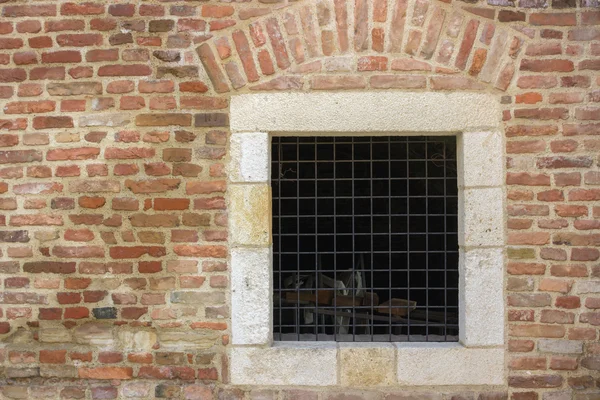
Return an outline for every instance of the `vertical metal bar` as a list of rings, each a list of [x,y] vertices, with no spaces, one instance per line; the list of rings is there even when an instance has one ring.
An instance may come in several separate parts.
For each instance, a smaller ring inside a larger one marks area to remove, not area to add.
[[[390,317],[388,325],[389,341],[392,341],[392,327],[391,320],[392,310],[391,305],[393,281],[392,278],[392,258],[393,254],[392,249],[392,171],[391,164],[392,162],[391,139],[392,138],[388,137],[388,215],[388,263],[388,273],[389,291],[390,311],[388,315]]]
[[[314,317],[315,325],[315,337],[317,342],[319,339],[319,314],[317,313],[319,304],[319,257],[319,250],[318,241],[319,237],[318,216],[318,197],[317,188],[318,184],[317,165],[317,142],[316,137],[313,138],[314,148],[314,190],[315,212],[314,220],[315,224],[315,289],[316,296]]]
[[[297,278],[300,282],[300,264],[301,260],[300,255],[301,255],[300,242],[300,226],[301,221],[300,216],[300,198],[299,194],[300,190],[300,183],[299,142],[299,137],[296,137],[296,190],[297,220],[297,253],[298,251],[297,260]],[[299,298],[296,302],[296,309],[297,313],[296,322],[296,326],[297,340],[300,341],[300,301]],[[299,294],[302,292],[298,289]]]
[[[429,141],[429,137],[425,137],[424,149],[425,161],[425,209],[425,284],[426,306],[426,341],[429,341],[429,268],[429,217],[428,213],[429,209],[429,195],[428,197],[429,181],[428,167],[429,157],[428,147]]]
[[[364,288],[365,300],[367,297],[367,292],[371,298],[369,299],[370,309],[370,315],[374,317],[374,308],[372,298],[372,294],[374,291],[375,284],[374,277],[374,270],[375,268],[374,259],[374,199],[373,183],[374,179],[373,158],[373,138],[371,137],[369,142],[370,160],[370,211],[370,237],[371,241],[370,262],[370,287],[369,293]],[[371,341],[374,341],[375,320],[367,320],[369,325],[369,329],[371,336]],[[363,270],[365,270],[366,265],[362,265]]]
[[[352,299],[353,305],[355,300],[354,279],[356,258],[355,249],[356,234],[355,197],[355,166],[356,168],[354,151],[355,139],[353,136],[351,139],[351,163],[350,163],[352,170],[352,201],[351,205],[352,209],[351,213],[352,217],[352,267],[351,271],[352,277],[352,289],[351,287],[352,295]],[[356,341],[355,332],[356,334],[356,318],[355,316],[356,308],[352,306],[352,342]]]
[[[282,326],[283,324],[282,314],[283,308],[282,296],[283,292],[282,271],[282,237],[281,202],[281,165],[282,160],[281,141],[278,137],[277,140],[277,147],[278,155],[277,170],[278,198],[278,211],[279,215],[278,222],[278,257],[279,265],[278,263],[279,279],[279,335],[281,339],[283,332]],[[277,138],[273,138],[274,141]]]
[[[447,200],[448,202],[447,193],[447,182],[446,178],[447,174],[447,150],[446,152],[447,141],[443,141],[443,145],[442,149],[443,155],[442,159],[443,165],[443,210],[443,225],[444,251],[446,254],[448,250],[447,239]],[[444,257],[444,341],[448,341],[448,317],[447,313],[448,301],[447,291],[448,283],[448,278],[447,257]]]
[[[406,219],[407,223],[406,226],[407,231],[406,234],[406,244],[407,248],[406,255],[407,263],[406,267],[407,273],[407,301],[410,305],[410,296],[411,292],[410,287],[411,287],[410,280],[410,184],[409,186],[410,180],[410,165],[409,161],[410,155],[410,142],[406,139],[406,215]],[[410,341],[411,339],[411,322],[410,307],[407,313],[407,340]]]
[[[333,333],[334,341],[337,341],[337,291],[335,287],[335,283],[337,282],[337,252],[336,231],[334,228],[334,268],[333,273],[334,277],[333,298],[333,309],[334,313],[333,320]],[[333,141],[333,173],[334,195],[334,215],[336,215],[336,207],[337,201],[336,190],[337,168],[337,138],[334,137]],[[337,221],[337,216],[334,222],[334,227],[336,227]]]

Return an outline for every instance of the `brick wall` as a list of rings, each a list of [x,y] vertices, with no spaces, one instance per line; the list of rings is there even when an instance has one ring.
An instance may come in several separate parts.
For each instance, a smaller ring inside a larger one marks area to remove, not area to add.
[[[600,398],[600,168],[600,13],[598,0],[300,0],[75,2],[42,0],[2,2],[0,22],[0,226],[0,358],[3,374],[1,394],[6,398],[112,399],[116,398],[237,399],[246,396],[253,399],[476,399],[555,400]],[[508,379],[504,387],[426,389],[418,393],[404,391],[350,391],[234,388],[228,385],[227,347],[229,340],[226,183],[229,95],[270,90],[350,90],[485,91],[496,95],[503,107],[507,152],[508,241],[506,275]]]

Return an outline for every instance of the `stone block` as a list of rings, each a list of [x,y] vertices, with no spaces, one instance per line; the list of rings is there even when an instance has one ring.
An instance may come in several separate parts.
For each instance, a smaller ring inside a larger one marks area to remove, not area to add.
[[[170,298],[172,303],[180,304],[211,305],[217,304],[221,304],[225,302],[225,294],[222,292],[208,292],[186,291],[175,291],[171,293]]]
[[[231,294],[232,316],[232,344],[268,344],[272,341],[271,322],[271,312],[272,281],[271,266],[272,255],[270,248],[233,248],[231,252],[231,282],[232,290]]]
[[[270,177],[270,161],[269,157],[270,151],[269,147],[270,141],[268,133],[255,132],[257,133],[240,133],[231,135],[229,177],[232,182],[268,182]]]
[[[4,338],[3,341],[4,344],[30,344],[33,340],[33,335],[32,331],[27,330],[23,327],[19,327],[9,336]],[[70,341],[70,335],[67,337],[57,332],[59,337],[59,340],[67,342]],[[38,332],[38,340],[43,343],[42,336],[42,328],[43,324],[40,324],[40,329]],[[65,327],[61,325],[60,328],[62,328],[67,332]],[[50,337],[51,339],[55,336],[51,334]]]
[[[458,231],[459,243],[462,246],[472,247],[489,246],[502,246],[504,243],[504,194],[502,188],[478,188],[476,189],[469,189],[459,190],[459,202],[458,213],[462,218],[459,217],[459,227]]]
[[[113,127],[117,127],[124,126],[130,123],[131,121],[130,117],[126,114],[119,113],[111,114],[102,114],[92,113],[92,114],[80,116],[79,119],[79,127],[93,127],[98,126]]]
[[[62,365],[43,365],[43,363],[40,367],[40,376],[48,378],[78,378],[78,373],[76,366]]]
[[[459,260],[459,274],[460,278],[459,285],[459,332],[461,343],[467,346],[489,346],[502,345],[504,341],[504,306],[503,283],[503,272],[504,258],[502,249],[487,248],[485,249],[473,249],[465,251],[461,250]]]
[[[504,170],[504,143],[502,134],[499,132],[464,132],[458,136],[457,144],[458,160],[458,183],[459,187],[501,187],[505,179]]]
[[[271,222],[272,218],[271,203],[271,190],[269,186],[265,184],[255,184],[251,185],[231,185],[228,190],[229,194],[229,224],[230,244],[235,245],[261,246],[265,247],[271,244]]]
[[[577,293],[579,294],[596,293],[600,293],[600,281],[582,281],[577,283]]]
[[[192,332],[178,331],[160,331],[158,334],[159,341],[162,349],[166,349],[170,350],[175,349],[190,349],[201,350],[210,348],[215,345],[220,338],[219,334],[212,331],[208,332],[196,331]]]
[[[38,335],[39,335],[39,341],[47,343],[66,343],[71,341],[72,339],[71,333],[64,326],[60,325],[51,325],[41,324]]]
[[[232,347],[230,354],[230,366],[231,383],[235,385],[261,385],[310,386],[331,386],[337,384],[337,347],[335,343],[320,343],[300,342],[292,344],[287,344],[278,343],[269,348],[247,347]]]
[[[572,393],[568,391],[564,391],[556,392],[558,391],[554,391],[552,392],[548,392],[544,393],[542,399],[545,400],[571,400],[572,398]]]
[[[396,383],[395,346],[390,343],[339,343],[339,349],[340,375],[340,384],[344,386],[358,387],[375,386],[389,386]]]
[[[576,340],[549,339],[548,339],[538,339],[538,350],[541,352],[555,353],[564,354],[583,354],[583,342]]]
[[[358,92],[328,93],[267,93],[232,96],[230,106],[231,132],[278,132],[301,133],[328,132],[451,132],[472,131],[479,128],[499,126],[499,101],[494,97],[486,94],[462,92],[456,93]]]
[[[153,331],[143,331],[123,330],[118,331],[118,338],[122,348],[127,349],[134,351],[152,351],[153,348],[157,343],[158,338],[156,333]]]
[[[477,349],[467,348],[457,343],[397,343],[398,383],[402,385],[428,386],[433,385],[500,385],[504,383],[504,348],[481,348]]]
[[[94,345],[102,347],[109,347],[113,345],[114,341],[114,335],[113,328],[109,323],[104,324],[104,323],[89,322],[75,328],[74,333],[74,339],[76,343],[83,344]]]
[[[127,398],[148,398],[150,394],[150,385],[146,383],[128,383],[123,385],[122,394]]]
[[[40,377],[40,368],[38,367],[23,368],[7,367],[3,374],[7,378],[25,378]]]

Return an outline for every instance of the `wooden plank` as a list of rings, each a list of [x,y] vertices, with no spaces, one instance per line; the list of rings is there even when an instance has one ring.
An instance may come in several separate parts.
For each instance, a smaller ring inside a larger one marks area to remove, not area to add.
[[[403,299],[393,298],[381,304],[377,308],[377,312],[383,314],[388,314],[400,316],[406,316],[409,310],[414,310],[418,302],[414,301],[410,301]]]
[[[357,297],[342,295],[334,295],[334,290],[318,290],[317,294],[310,292],[285,292],[285,300],[292,302],[296,301],[299,302],[308,302],[317,303],[320,305],[332,305],[336,307],[372,306],[375,307],[378,303],[378,295],[375,293],[369,292],[364,296]]]

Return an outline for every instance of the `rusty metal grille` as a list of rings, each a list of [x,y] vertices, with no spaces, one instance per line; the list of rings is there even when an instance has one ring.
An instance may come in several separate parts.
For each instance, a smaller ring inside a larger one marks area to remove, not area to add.
[[[273,235],[274,339],[280,341],[458,341],[458,269],[456,137],[378,137],[274,137],[272,141]]]

